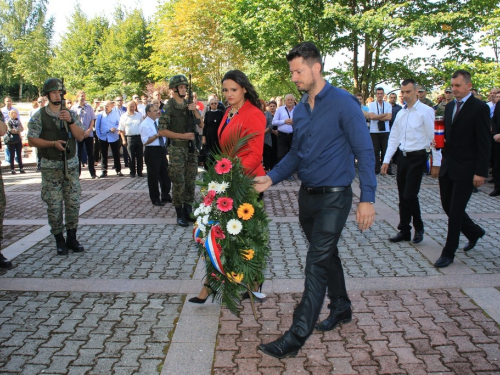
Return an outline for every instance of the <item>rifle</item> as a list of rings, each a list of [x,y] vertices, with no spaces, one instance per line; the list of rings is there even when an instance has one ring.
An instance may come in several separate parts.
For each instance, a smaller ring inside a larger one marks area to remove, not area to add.
[[[188,118],[187,131],[189,132],[193,132],[196,138],[196,131],[195,120],[194,115],[192,111],[188,110],[187,115],[188,113]],[[188,105],[192,103],[193,103],[193,97],[191,79],[192,81],[192,76],[193,75],[189,74],[188,98]],[[195,149],[195,140],[190,140],[189,143],[189,153],[194,153]]]
[[[65,147],[62,153],[63,160],[63,164],[64,180],[71,180],[68,172],[67,155],[69,151],[68,146],[68,141],[71,136],[71,134],[69,131],[68,125],[66,121],[60,120],[60,127],[62,135],[62,140],[65,141]],[[61,96],[61,106],[60,111],[67,110],[64,97],[65,93],[64,86],[64,78],[61,80],[63,88]]]

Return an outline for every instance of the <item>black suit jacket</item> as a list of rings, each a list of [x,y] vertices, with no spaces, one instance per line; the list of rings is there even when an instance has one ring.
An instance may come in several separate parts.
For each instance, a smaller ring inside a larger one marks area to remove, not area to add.
[[[500,105],[496,105],[494,111],[494,113],[492,119],[492,134],[495,135],[500,133]]]
[[[472,181],[474,175],[488,177],[488,170],[491,146],[490,119],[490,109],[488,105],[471,95],[463,105],[453,122],[453,112],[455,105],[455,101],[448,103],[445,108],[445,147],[443,150],[443,158],[440,173],[441,177],[447,174],[453,181]]]

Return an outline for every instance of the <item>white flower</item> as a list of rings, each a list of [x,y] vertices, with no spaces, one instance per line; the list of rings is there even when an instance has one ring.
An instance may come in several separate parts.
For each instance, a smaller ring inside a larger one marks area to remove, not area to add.
[[[197,208],[196,208],[194,212],[194,216],[199,216],[202,211],[200,207],[199,207]]]
[[[228,221],[227,225],[227,229],[228,233],[233,234],[231,235],[236,235],[240,233],[242,229],[242,224],[239,220],[233,219],[232,219]]]
[[[197,219],[196,224],[198,228],[201,232],[205,233],[206,232],[206,228],[204,224],[203,223],[203,219],[200,215]]]
[[[209,219],[209,215],[204,215],[206,216],[203,216],[202,220],[203,224],[206,224],[204,225],[208,224]]]
[[[225,192],[228,187],[229,187],[229,183],[227,182],[223,182],[219,184],[218,185],[216,191],[217,193],[221,193]]]
[[[211,206],[207,206],[203,209],[203,213],[207,215],[211,213],[212,209],[212,207]]]
[[[213,181],[211,181],[208,185],[208,191],[213,190],[215,190],[217,193],[217,189],[219,184],[217,182]]]

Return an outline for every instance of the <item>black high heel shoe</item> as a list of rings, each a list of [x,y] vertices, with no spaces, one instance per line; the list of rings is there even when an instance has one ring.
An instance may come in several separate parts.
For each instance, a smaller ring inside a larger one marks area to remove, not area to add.
[[[250,297],[249,293],[247,290],[242,296],[241,300],[249,299]],[[262,282],[259,286],[257,291],[260,292],[262,291],[262,288],[263,284]],[[256,297],[254,298],[261,299],[257,297]]]
[[[202,299],[198,297],[194,297],[189,299],[188,302],[199,304],[204,304],[209,297],[212,296],[212,301],[214,300],[215,296],[216,293],[210,289],[209,285],[208,284],[204,284],[204,287],[209,290],[210,290],[210,292],[205,299]]]

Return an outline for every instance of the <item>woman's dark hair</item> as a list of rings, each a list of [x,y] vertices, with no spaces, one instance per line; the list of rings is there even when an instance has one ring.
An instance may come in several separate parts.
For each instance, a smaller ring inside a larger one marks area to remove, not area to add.
[[[246,99],[257,108],[261,107],[258,94],[246,75],[239,70],[231,70],[226,73],[221,81],[221,83],[228,79],[232,80],[242,87],[246,89],[246,93],[244,95],[245,99]]]

